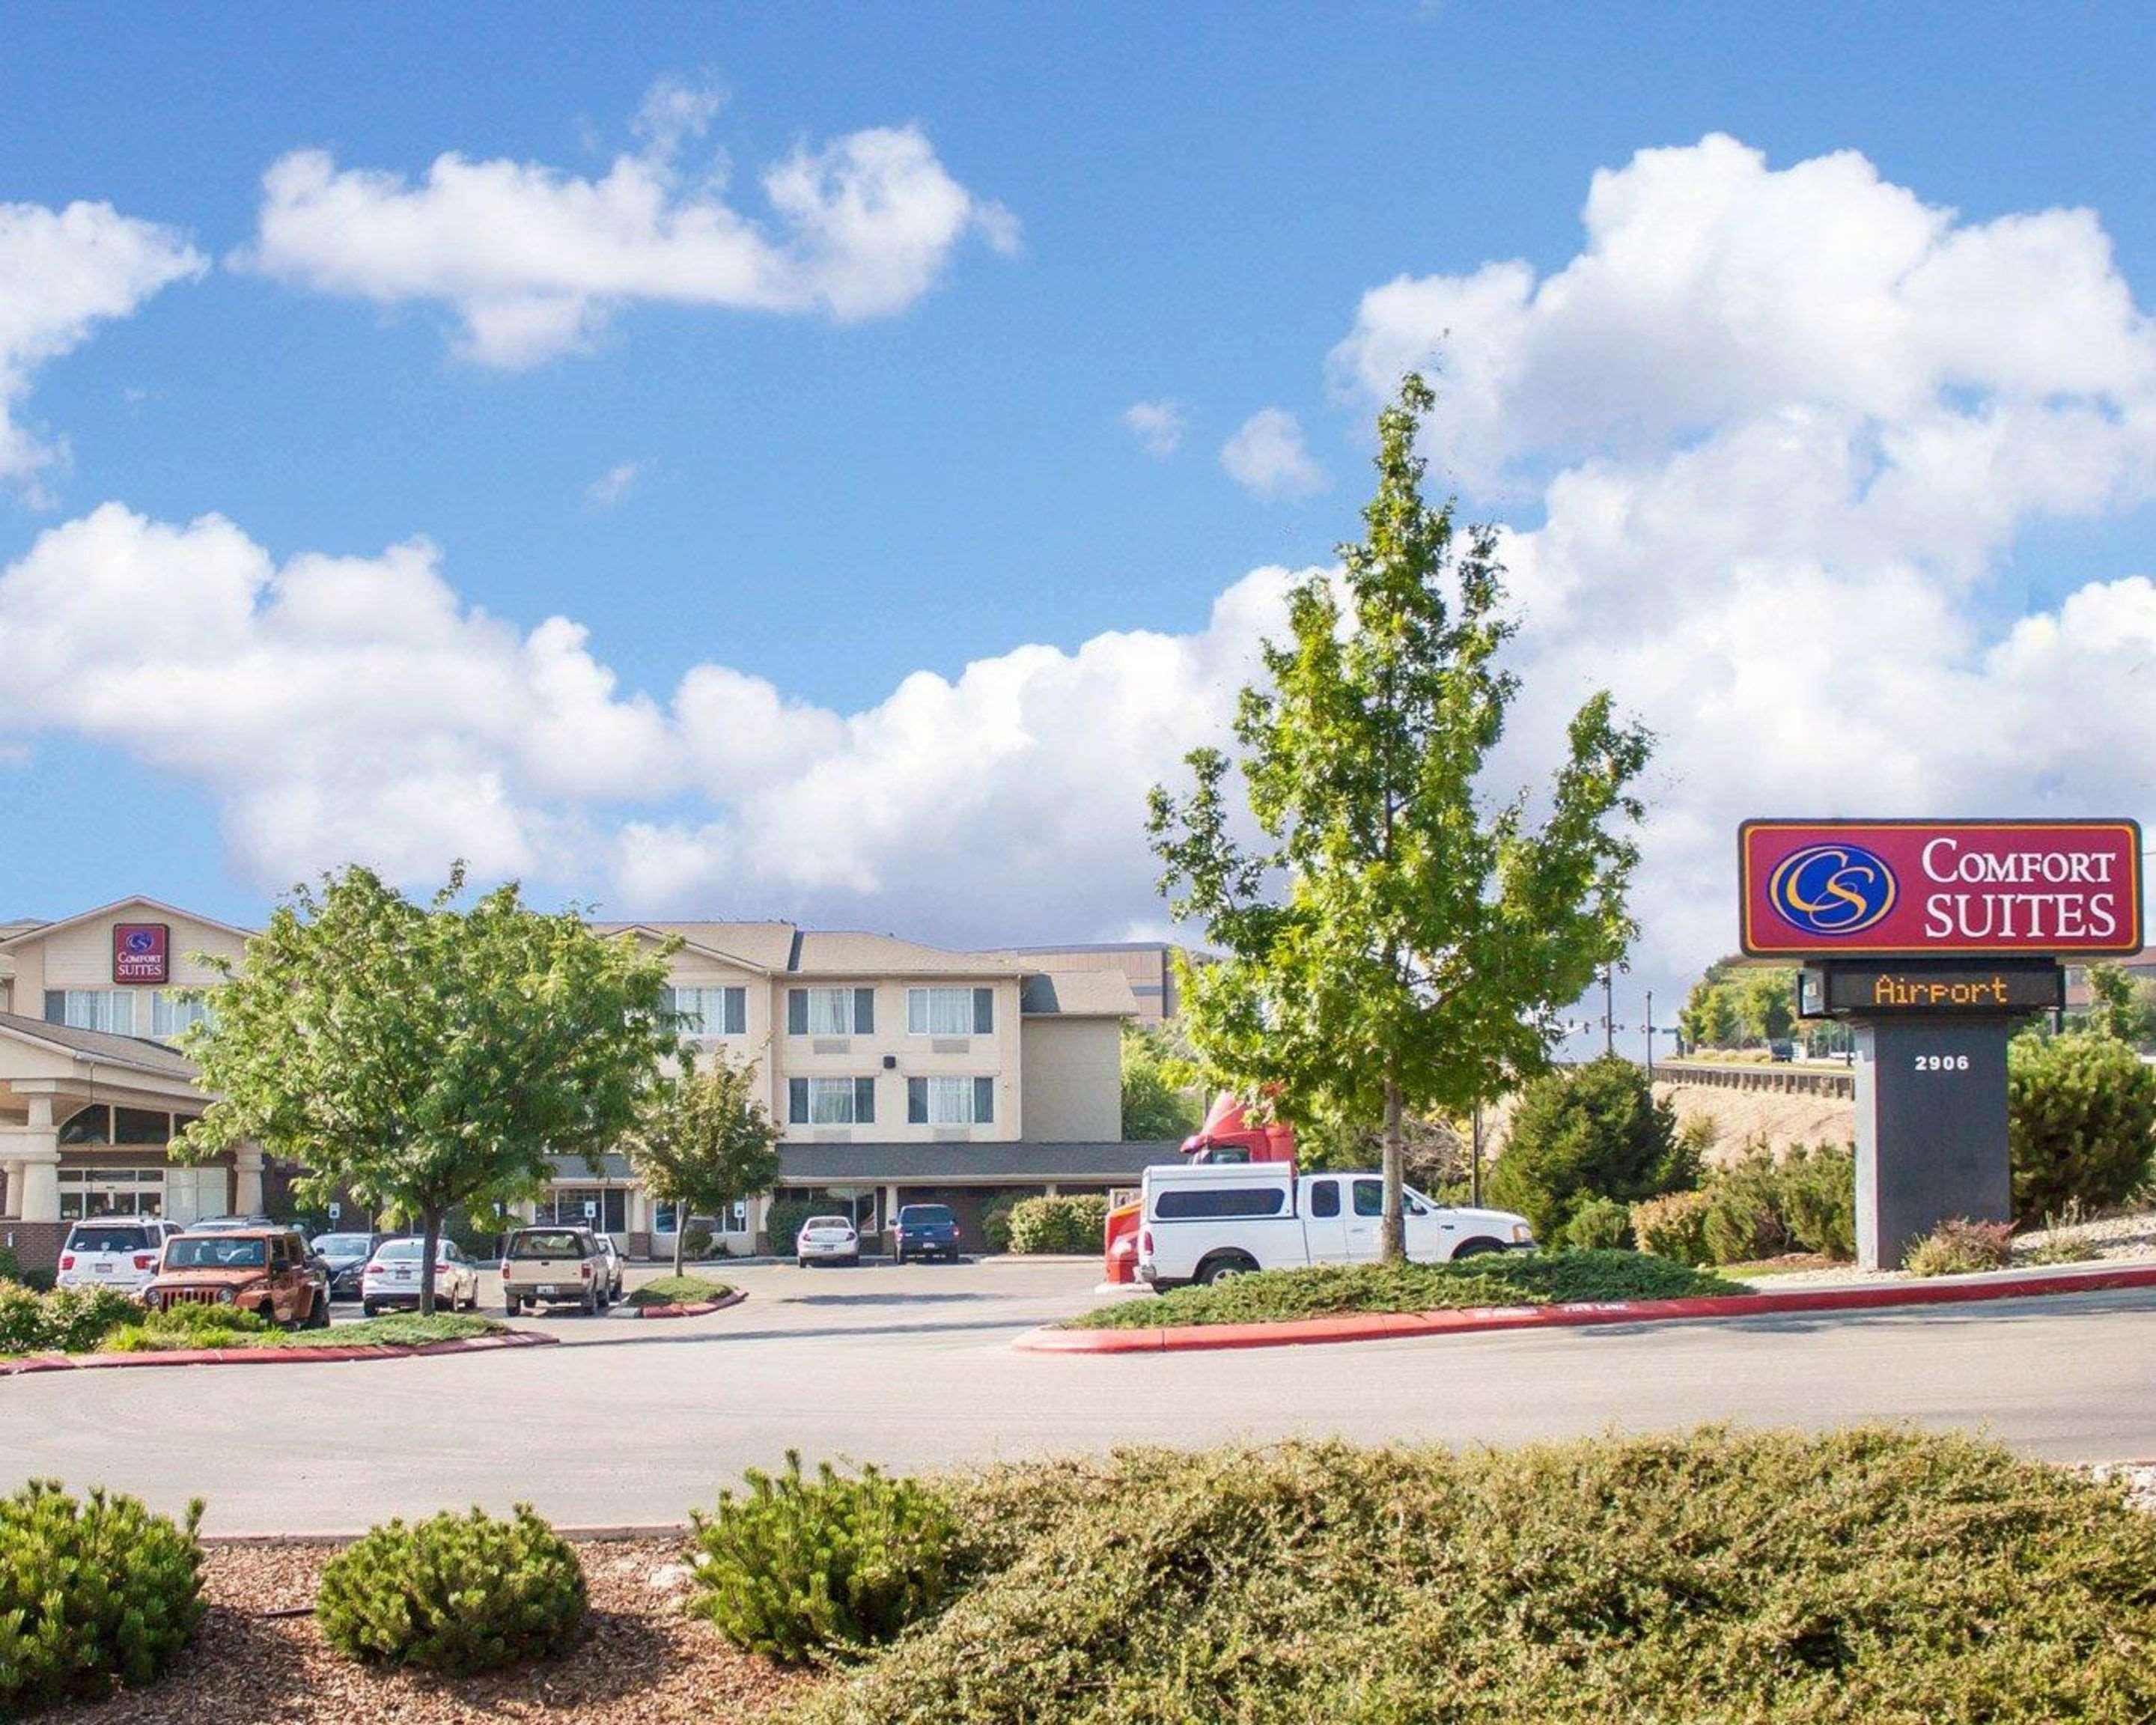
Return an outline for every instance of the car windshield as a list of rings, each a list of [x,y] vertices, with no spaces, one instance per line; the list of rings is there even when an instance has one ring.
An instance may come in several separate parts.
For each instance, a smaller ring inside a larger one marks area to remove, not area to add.
[[[69,1237],[65,1249],[71,1251],[90,1253],[130,1252],[143,1249],[146,1244],[146,1230],[138,1226],[105,1226],[101,1227],[78,1227]]]
[[[359,1257],[367,1255],[371,1245],[371,1236],[362,1234],[331,1234],[318,1237],[313,1242],[312,1250],[327,1257]]]
[[[521,1233],[512,1240],[509,1255],[514,1260],[530,1260],[563,1258],[580,1258],[584,1255],[584,1250],[578,1235],[563,1230]]]
[[[424,1257],[424,1239],[399,1239],[385,1243],[377,1249],[374,1255],[378,1261],[417,1261]],[[437,1262],[447,1261],[449,1242],[442,1239],[437,1245]]]
[[[908,1205],[900,1210],[899,1219],[901,1224],[911,1226],[952,1224],[954,1220],[952,1212],[943,1205]]]
[[[262,1239],[182,1235],[167,1243],[165,1256],[165,1269],[235,1269],[263,1267],[266,1261],[267,1244]]]
[[[809,1230],[844,1230],[850,1228],[850,1224],[844,1217],[832,1215],[811,1217],[803,1226]]]

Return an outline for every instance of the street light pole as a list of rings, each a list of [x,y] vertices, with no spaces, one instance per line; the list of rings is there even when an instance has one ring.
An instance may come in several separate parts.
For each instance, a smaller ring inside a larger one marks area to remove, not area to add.
[[[1471,1206],[1480,1209],[1482,1203],[1481,1184],[1483,1133],[1481,1106],[1478,1101],[1472,1112],[1471,1164]]]
[[[1614,1055],[1614,966],[1605,966],[1604,980],[1605,998],[1604,1012],[1605,1046],[1607,1055]]]
[[[1650,988],[1645,994],[1645,1012],[1646,1077],[1650,1086],[1653,1082],[1654,1070],[1654,1039],[1656,1028],[1654,1016],[1652,992]]]

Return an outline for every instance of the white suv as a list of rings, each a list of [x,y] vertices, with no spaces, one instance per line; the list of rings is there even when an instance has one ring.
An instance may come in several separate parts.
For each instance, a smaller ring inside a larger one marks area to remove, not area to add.
[[[166,1240],[182,1230],[175,1224],[148,1216],[78,1221],[72,1226],[59,1254],[55,1283],[63,1287],[104,1286],[136,1293],[157,1275]]]

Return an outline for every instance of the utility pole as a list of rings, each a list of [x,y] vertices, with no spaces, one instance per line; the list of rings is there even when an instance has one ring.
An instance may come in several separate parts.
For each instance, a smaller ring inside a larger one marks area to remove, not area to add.
[[[1645,1067],[1647,1081],[1651,1086],[1654,1075],[1654,1039],[1656,1029],[1654,1016],[1652,992],[1650,988],[1645,994],[1645,1035],[1646,1054]]]
[[[1614,966],[1605,966],[1604,979],[1605,999],[1604,1020],[1606,1054],[1614,1056]]]

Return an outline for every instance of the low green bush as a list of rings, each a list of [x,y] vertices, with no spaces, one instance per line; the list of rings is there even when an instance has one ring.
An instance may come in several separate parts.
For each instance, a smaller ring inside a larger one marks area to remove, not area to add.
[[[1933,1232],[1909,1248],[1903,1265],[1912,1274],[1924,1277],[1974,1273],[2006,1268],[2011,1260],[2011,1224],[1955,1219],[1942,1223]]]
[[[362,1345],[403,1347],[499,1333],[508,1327],[497,1321],[475,1316],[439,1312],[429,1316],[403,1312],[336,1327],[334,1332],[280,1331],[259,1319],[224,1327],[201,1321],[175,1326],[161,1322],[163,1314],[153,1314],[107,1333],[100,1344],[100,1351],[133,1353],[184,1351],[201,1348],[301,1348]]]
[[[20,1284],[23,1280],[23,1270],[18,1255],[12,1247],[0,1244],[0,1284]]]
[[[683,1241],[684,1257],[688,1260],[701,1260],[711,1253],[715,1238],[709,1229],[692,1226],[688,1230]]]
[[[2099,1209],[2124,1200],[2148,1178],[2156,1144],[2156,1069],[2141,1061],[2133,1048],[2123,1040],[2090,1031],[2056,1036],[2018,1035],[2009,1046],[2009,1139],[2015,1214],[2025,1222],[2074,1203]]]
[[[888,1477],[870,1466],[850,1477],[824,1463],[813,1481],[803,1477],[798,1453],[788,1452],[786,1471],[775,1476],[750,1470],[746,1496],[723,1491],[712,1514],[695,1516],[691,1543],[697,1589],[690,1607],[740,1647],[784,1661],[857,1657],[941,1609],[955,1584],[951,1553],[957,1531],[950,1510],[936,1491],[911,1480]]]
[[[1030,1198],[1017,1202],[1010,1214],[1009,1250],[1018,1254],[1096,1254],[1103,1249],[1107,1205],[1105,1197],[1074,1195]]]
[[[1206,1286],[1181,1287],[1147,1298],[1127,1298],[1066,1321],[1064,1328],[1130,1328],[1274,1322],[1360,1312],[1400,1313],[1494,1306],[1597,1302],[1741,1293],[1748,1290],[1708,1273],[1635,1251],[1558,1250],[1521,1255],[1486,1254],[1446,1263],[1334,1265],[1243,1275]]]
[[[1631,1244],[1628,1207],[1614,1199],[1596,1196],[1582,1202],[1565,1226],[1562,1245],[1577,1250],[1620,1250]]]
[[[324,1566],[316,1608],[316,1620],[332,1647],[362,1662],[413,1666],[450,1675],[470,1674],[558,1652],[581,1634],[587,1612],[587,1584],[574,1549],[524,1505],[506,1521],[488,1516],[476,1507],[463,1516],[446,1512],[410,1527],[398,1519],[376,1527]]]
[[[1006,1253],[1011,1250],[1012,1214],[1019,1200],[1007,1197],[993,1201],[982,1210],[981,1228],[986,1250],[993,1253]]]
[[[732,1291],[727,1285],[702,1277],[685,1275],[679,1277],[662,1276],[629,1291],[627,1303],[635,1307],[698,1303],[721,1299]]]
[[[2100,1485],[1969,1438],[1869,1429],[1820,1435],[1721,1430],[1501,1450],[1291,1443],[1194,1453],[1131,1449],[1110,1458],[1001,1468],[947,1485],[976,1581],[942,1613],[861,1670],[818,1687],[788,1713],[802,1725],[1154,1725],[1202,1719],[1247,1725],[1393,1725],[1444,1718],[1496,1725],[1665,1725],[1710,1720],[1769,1725],[2033,1725],[2156,1717],[2156,1517],[2131,1508],[2122,1485]]]
[[[97,1697],[115,1687],[146,1685],[161,1674],[195,1631],[203,1613],[200,1594],[199,1502],[191,1504],[182,1523],[150,1512],[135,1498],[93,1489],[85,1502],[70,1497],[55,1481],[33,1481],[0,1502],[0,1717],[10,1717],[69,1697]]]
[[[1748,1144],[1736,1159],[1716,1169],[1704,1187],[1709,1201],[1702,1223],[1709,1260],[1717,1264],[1740,1263],[1774,1256],[1789,1249],[1790,1235],[1780,1208],[1781,1186],[1774,1155],[1763,1144]]]
[[[1506,1142],[1488,1180],[1491,1203],[1527,1215],[1540,1240],[1569,1244],[1568,1223],[1583,1205],[1599,1197],[1626,1204],[1699,1183],[1697,1141],[1680,1136],[1671,1104],[1657,1100],[1638,1065],[1612,1055],[1540,1075],[1522,1087]]]
[[[1856,1245],[1854,1147],[1823,1142],[1810,1147],[1799,1147],[1785,1153],[1778,1166],[1778,1204],[1789,1236],[1804,1250],[1841,1261],[1855,1258]]]
[[[111,1332],[143,1320],[146,1312],[138,1301],[116,1290],[101,1287],[59,1289],[43,1295],[14,1284],[0,1284],[0,1353],[91,1352]]]
[[[1667,1194],[1632,1205],[1630,1214],[1630,1228],[1638,1250],[1681,1264],[1697,1266],[1712,1262],[1706,1240],[1705,1220],[1711,1200],[1704,1191],[1691,1191]]]

